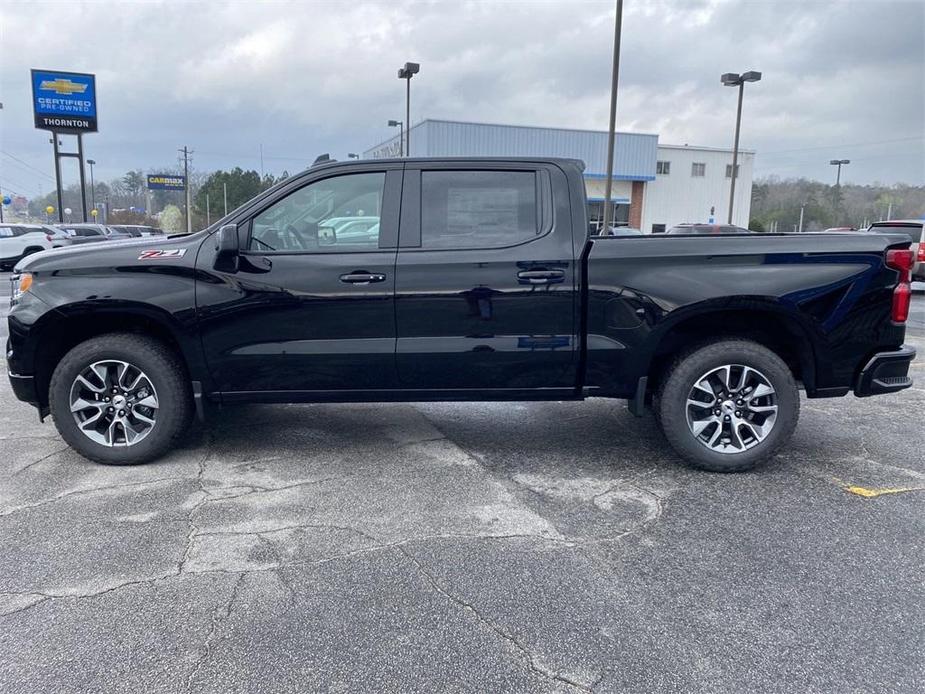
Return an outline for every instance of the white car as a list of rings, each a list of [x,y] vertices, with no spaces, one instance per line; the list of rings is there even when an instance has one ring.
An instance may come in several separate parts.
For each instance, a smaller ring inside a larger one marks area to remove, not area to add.
[[[22,258],[33,253],[57,247],[64,244],[56,237],[56,231],[37,224],[17,224],[5,223],[0,225],[0,269],[10,269]]]

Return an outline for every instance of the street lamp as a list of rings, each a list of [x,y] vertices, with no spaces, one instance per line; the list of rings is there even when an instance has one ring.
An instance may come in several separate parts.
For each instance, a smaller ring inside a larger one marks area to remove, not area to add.
[[[726,73],[721,76],[721,81],[724,86],[739,87],[737,111],[735,130],[733,158],[731,177],[731,183],[728,220],[728,224],[733,224],[733,210],[735,189],[737,174],[737,164],[743,95],[745,82],[756,82],[761,79],[762,73],[755,71],[749,71],[741,74],[733,73]]]
[[[406,62],[403,68],[398,69],[398,79],[406,79],[406,118],[405,123],[409,125],[408,129],[406,129],[405,138],[405,150],[410,158],[410,147],[410,82],[413,75],[419,73],[420,67],[419,63]]]
[[[93,168],[96,163],[93,159],[87,159],[87,163],[90,167],[91,189],[91,213],[95,219],[96,214],[95,193],[95,189]]]
[[[841,169],[842,165],[850,164],[850,160],[846,159],[835,159],[829,161],[830,165],[837,166],[837,170],[836,187],[840,187],[840,179]]]
[[[388,120],[388,126],[393,127],[400,127],[400,157],[404,157],[404,135],[403,122],[395,120]]]

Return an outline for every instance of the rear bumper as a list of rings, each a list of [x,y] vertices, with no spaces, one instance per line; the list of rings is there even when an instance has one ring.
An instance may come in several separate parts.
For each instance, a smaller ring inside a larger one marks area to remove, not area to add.
[[[907,344],[894,351],[880,352],[872,357],[858,375],[854,388],[854,394],[859,397],[863,397],[896,392],[910,387],[913,382],[908,373],[910,362],[916,357],[916,350]]]

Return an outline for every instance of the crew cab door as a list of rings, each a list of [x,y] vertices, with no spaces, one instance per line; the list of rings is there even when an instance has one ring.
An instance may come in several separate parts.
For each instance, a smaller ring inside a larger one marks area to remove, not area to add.
[[[282,191],[237,226],[242,249],[236,271],[221,272],[214,269],[212,244],[205,243],[197,264],[203,271],[197,284],[197,301],[205,355],[217,390],[251,399],[257,391],[286,400],[297,399],[299,391],[316,400],[323,391],[371,391],[396,387],[395,365],[394,282],[402,164],[383,164],[335,169]],[[338,235],[337,229],[346,219],[378,217],[377,223]]]
[[[407,164],[404,177],[400,239],[396,275],[397,370],[402,388],[459,392],[460,397],[480,391],[506,391],[511,397],[537,389],[563,389],[563,396],[575,389],[577,373],[577,319],[578,283],[566,197],[565,213],[554,204],[553,188],[566,185],[564,174],[555,166],[493,163],[471,164]]]

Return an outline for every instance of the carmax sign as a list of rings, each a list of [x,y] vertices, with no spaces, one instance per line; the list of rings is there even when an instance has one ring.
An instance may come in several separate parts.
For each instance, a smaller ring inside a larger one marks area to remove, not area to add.
[[[171,190],[180,191],[185,190],[186,178],[181,175],[157,174],[151,174],[147,176],[147,188],[151,190]]]
[[[34,69],[31,71],[32,81],[33,105],[35,128],[65,133],[97,132],[97,110],[95,84],[95,75],[89,74]]]

